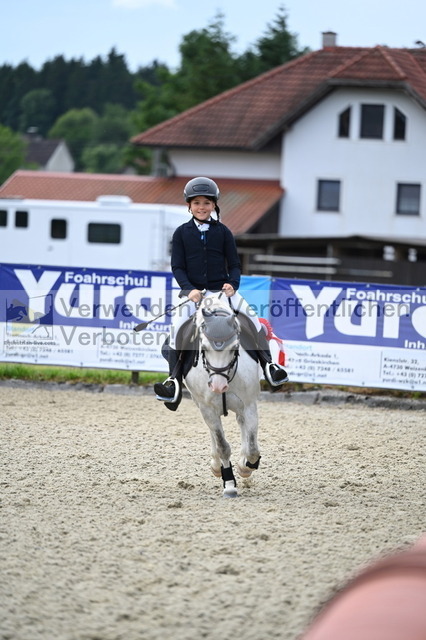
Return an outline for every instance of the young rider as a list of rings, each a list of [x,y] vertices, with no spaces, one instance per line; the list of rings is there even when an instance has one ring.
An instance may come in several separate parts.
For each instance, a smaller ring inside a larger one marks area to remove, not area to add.
[[[176,347],[176,338],[179,327],[193,314],[204,293],[223,291],[230,300],[232,307],[250,318],[258,332],[258,346],[257,353],[265,378],[272,387],[276,388],[288,381],[287,373],[281,366],[273,363],[264,330],[253,310],[237,291],[240,283],[241,267],[234,238],[230,230],[220,220],[220,211],[218,203],[220,193],[216,182],[205,177],[196,177],[188,182],[184,189],[184,196],[193,219],[178,227],[173,234],[171,264],[174,276],[182,290],[180,296],[187,296],[189,302],[180,309],[181,313],[174,317],[168,350],[169,369],[170,377],[163,383],[154,384],[154,389],[158,399],[164,401],[169,409],[176,410],[182,395],[177,393],[176,379],[181,386],[182,371],[175,372],[180,353]],[[211,217],[214,212],[217,217]]]

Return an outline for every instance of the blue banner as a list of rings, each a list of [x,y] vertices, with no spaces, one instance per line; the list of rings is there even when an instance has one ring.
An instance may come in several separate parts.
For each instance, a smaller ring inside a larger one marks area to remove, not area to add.
[[[172,306],[172,274],[160,272],[145,272],[98,269],[85,269],[13,265],[2,264],[0,272],[1,294],[3,301],[0,307],[0,321],[46,324],[55,324],[117,328],[132,328],[143,319],[163,313]],[[170,317],[166,315],[161,322],[163,328],[170,323]]]
[[[166,371],[167,364],[161,354],[161,347],[169,334],[173,307],[181,303],[172,273],[163,272],[126,271],[115,269],[77,268],[2,264],[0,268],[0,301],[1,361],[149,371]],[[265,319],[273,357],[277,360],[284,356],[291,381],[418,390],[426,390],[426,288],[242,276],[240,292],[258,316]],[[139,332],[133,331],[135,325],[150,320],[148,328]]]
[[[171,319],[167,312],[173,305],[172,277],[171,273],[126,271],[88,268],[82,269],[61,267],[2,264],[0,268],[0,324],[3,334],[1,358],[6,361],[27,362],[130,369],[163,370],[165,366],[160,350],[169,330]],[[159,315],[159,319],[149,324],[149,330],[137,334],[132,330],[136,325]]]
[[[331,282],[301,281],[278,279],[273,282],[270,294],[269,317],[277,333],[289,340],[391,347],[396,348],[426,348],[426,288],[399,287],[387,285]]]

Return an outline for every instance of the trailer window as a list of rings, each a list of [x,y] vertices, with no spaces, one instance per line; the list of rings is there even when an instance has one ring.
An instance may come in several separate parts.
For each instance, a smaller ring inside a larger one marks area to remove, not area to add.
[[[15,214],[15,227],[24,228],[28,227],[28,212],[26,211],[16,211]]]
[[[51,219],[51,229],[50,234],[52,239],[65,239],[67,236],[67,220],[63,219]]]
[[[7,226],[7,210],[0,210],[0,226]]]
[[[108,243],[119,244],[121,241],[121,225],[117,224],[95,223],[89,223],[88,228],[88,243]]]

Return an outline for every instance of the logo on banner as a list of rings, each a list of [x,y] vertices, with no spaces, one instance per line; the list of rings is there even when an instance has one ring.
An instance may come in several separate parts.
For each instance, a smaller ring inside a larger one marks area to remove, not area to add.
[[[53,307],[52,294],[28,298],[28,304],[17,298],[6,299],[6,332],[7,336],[20,337],[28,336],[37,337],[37,339],[41,339],[51,340],[53,337]]]

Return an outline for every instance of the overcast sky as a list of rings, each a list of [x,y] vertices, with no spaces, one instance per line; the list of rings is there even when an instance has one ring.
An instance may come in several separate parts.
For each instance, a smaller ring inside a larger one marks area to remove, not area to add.
[[[426,0],[356,0],[287,0],[283,2],[275,0],[171,0],[0,0],[2,34],[0,40],[0,65],[8,63],[14,66],[25,60],[38,70],[46,60],[62,54],[66,59],[79,58],[89,61],[98,55],[105,57],[112,47],[125,56],[129,68],[133,71],[156,60],[166,63],[173,71],[180,63],[179,46],[184,35],[191,31],[206,28],[220,10],[224,15],[225,31],[236,37],[233,52],[240,54],[264,34],[267,27],[277,15],[280,6],[284,6],[287,12],[289,30],[298,36],[299,47],[307,46],[314,50],[321,47],[321,31],[333,30],[337,33],[337,43],[342,46],[372,46],[383,44],[392,47],[413,47],[417,40],[426,42]]]

